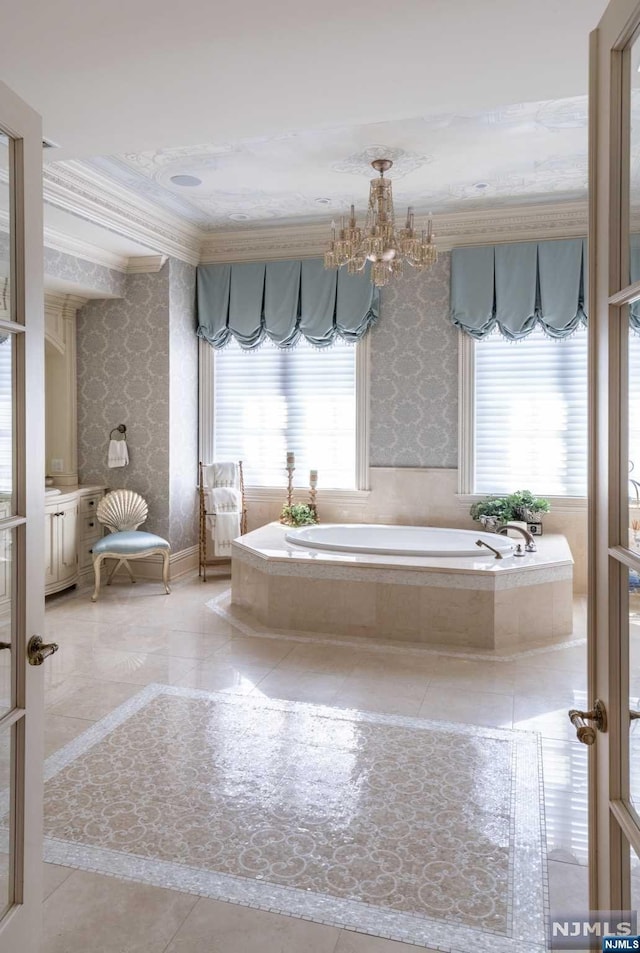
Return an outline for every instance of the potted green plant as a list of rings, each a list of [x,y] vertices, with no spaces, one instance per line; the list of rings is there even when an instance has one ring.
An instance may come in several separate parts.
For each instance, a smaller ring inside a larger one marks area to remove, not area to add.
[[[295,526],[300,526],[314,524],[318,522],[316,511],[310,505],[302,503],[285,505],[282,510],[280,518],[280,522],[286,525]]]
[[[484,528],[495,531],[503,524],[509,522],[512,518],[512,513],[506,497],[490,496],[478,501],[471,506],[470,513],[473,519],[480,522]]]
[[[533,522],[541,522],[541,514],[550,512],[550,504],[548,500],[540,497],[536,497],[528,490],[516,491],[507,497],[512,513],[511,518],[528,523]]]
[[[516,491],[504,497],[491,496],[478,501],[471,506],[470,513],[473,519],[481,522],[485,528],[495,531],[502,525],[511,521],[534,522],[540,522],[541,513],[549,512],[550,505],[547,499],[535,497],[529,490]]]

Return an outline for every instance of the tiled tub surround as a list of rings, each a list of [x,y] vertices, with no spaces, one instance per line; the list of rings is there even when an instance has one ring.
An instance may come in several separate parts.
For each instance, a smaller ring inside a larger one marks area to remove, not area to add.
[[[446,950],[490,950],[500,953],[543,953],[546,894],[546,865],[540,805],[539,738],[534,733],[481,728],[262,698],[252,698],[151,684],[49,759],[45,767],[46,858],[53,862],[110,874]]]
[[[286,527],[273,523],[248,534],[234,542],[232,554],[232,603],[253,614],[264,627],[283,630],[297,630],[486,649],[499,649],[562,638],[572,632],[572,556],[565,537],[556,534],[537,540],[538,552],[521,557],[506,557],[499,561],[491,557],[414,557],[368,554],[352,554],[310,550],[286,542]]]

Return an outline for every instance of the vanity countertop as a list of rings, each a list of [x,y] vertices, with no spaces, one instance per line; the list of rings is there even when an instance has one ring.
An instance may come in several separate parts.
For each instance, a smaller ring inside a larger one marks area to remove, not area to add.
[[[96,485],[92,484],[82,485],[71,486],[55,486],[45,487],[45,503],[56,501],[75,495],[86,496],[104,492],[108,488],[104,485]]]

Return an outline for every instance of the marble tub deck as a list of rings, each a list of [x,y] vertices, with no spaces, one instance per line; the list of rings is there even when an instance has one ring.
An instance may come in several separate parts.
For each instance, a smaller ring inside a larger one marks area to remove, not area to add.
[[[386,639],[489,649],[504,649],[516,645],[560,639],[572,632],[573,560],[566,538],[556,534],[537,539],[538,552],[496,560],[492,555],[473,557],[427,557],[337,553],[309,549],[286,542],[286,527],[273,522],[234,541],[232,551],[232,604],[250,612],[260,623],[268,627],[374,638],[383,631]]]

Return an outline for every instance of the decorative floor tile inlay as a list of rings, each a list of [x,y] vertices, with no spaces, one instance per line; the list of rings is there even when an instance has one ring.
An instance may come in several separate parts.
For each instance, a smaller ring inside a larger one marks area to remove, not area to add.
[[[445,949],[530,953],[543,952],[546,885],[539,743],[536,734],[420,720],[274,700],[151,685],[47,760],[45,768],[45,860],[157,884],[396,939]]]

